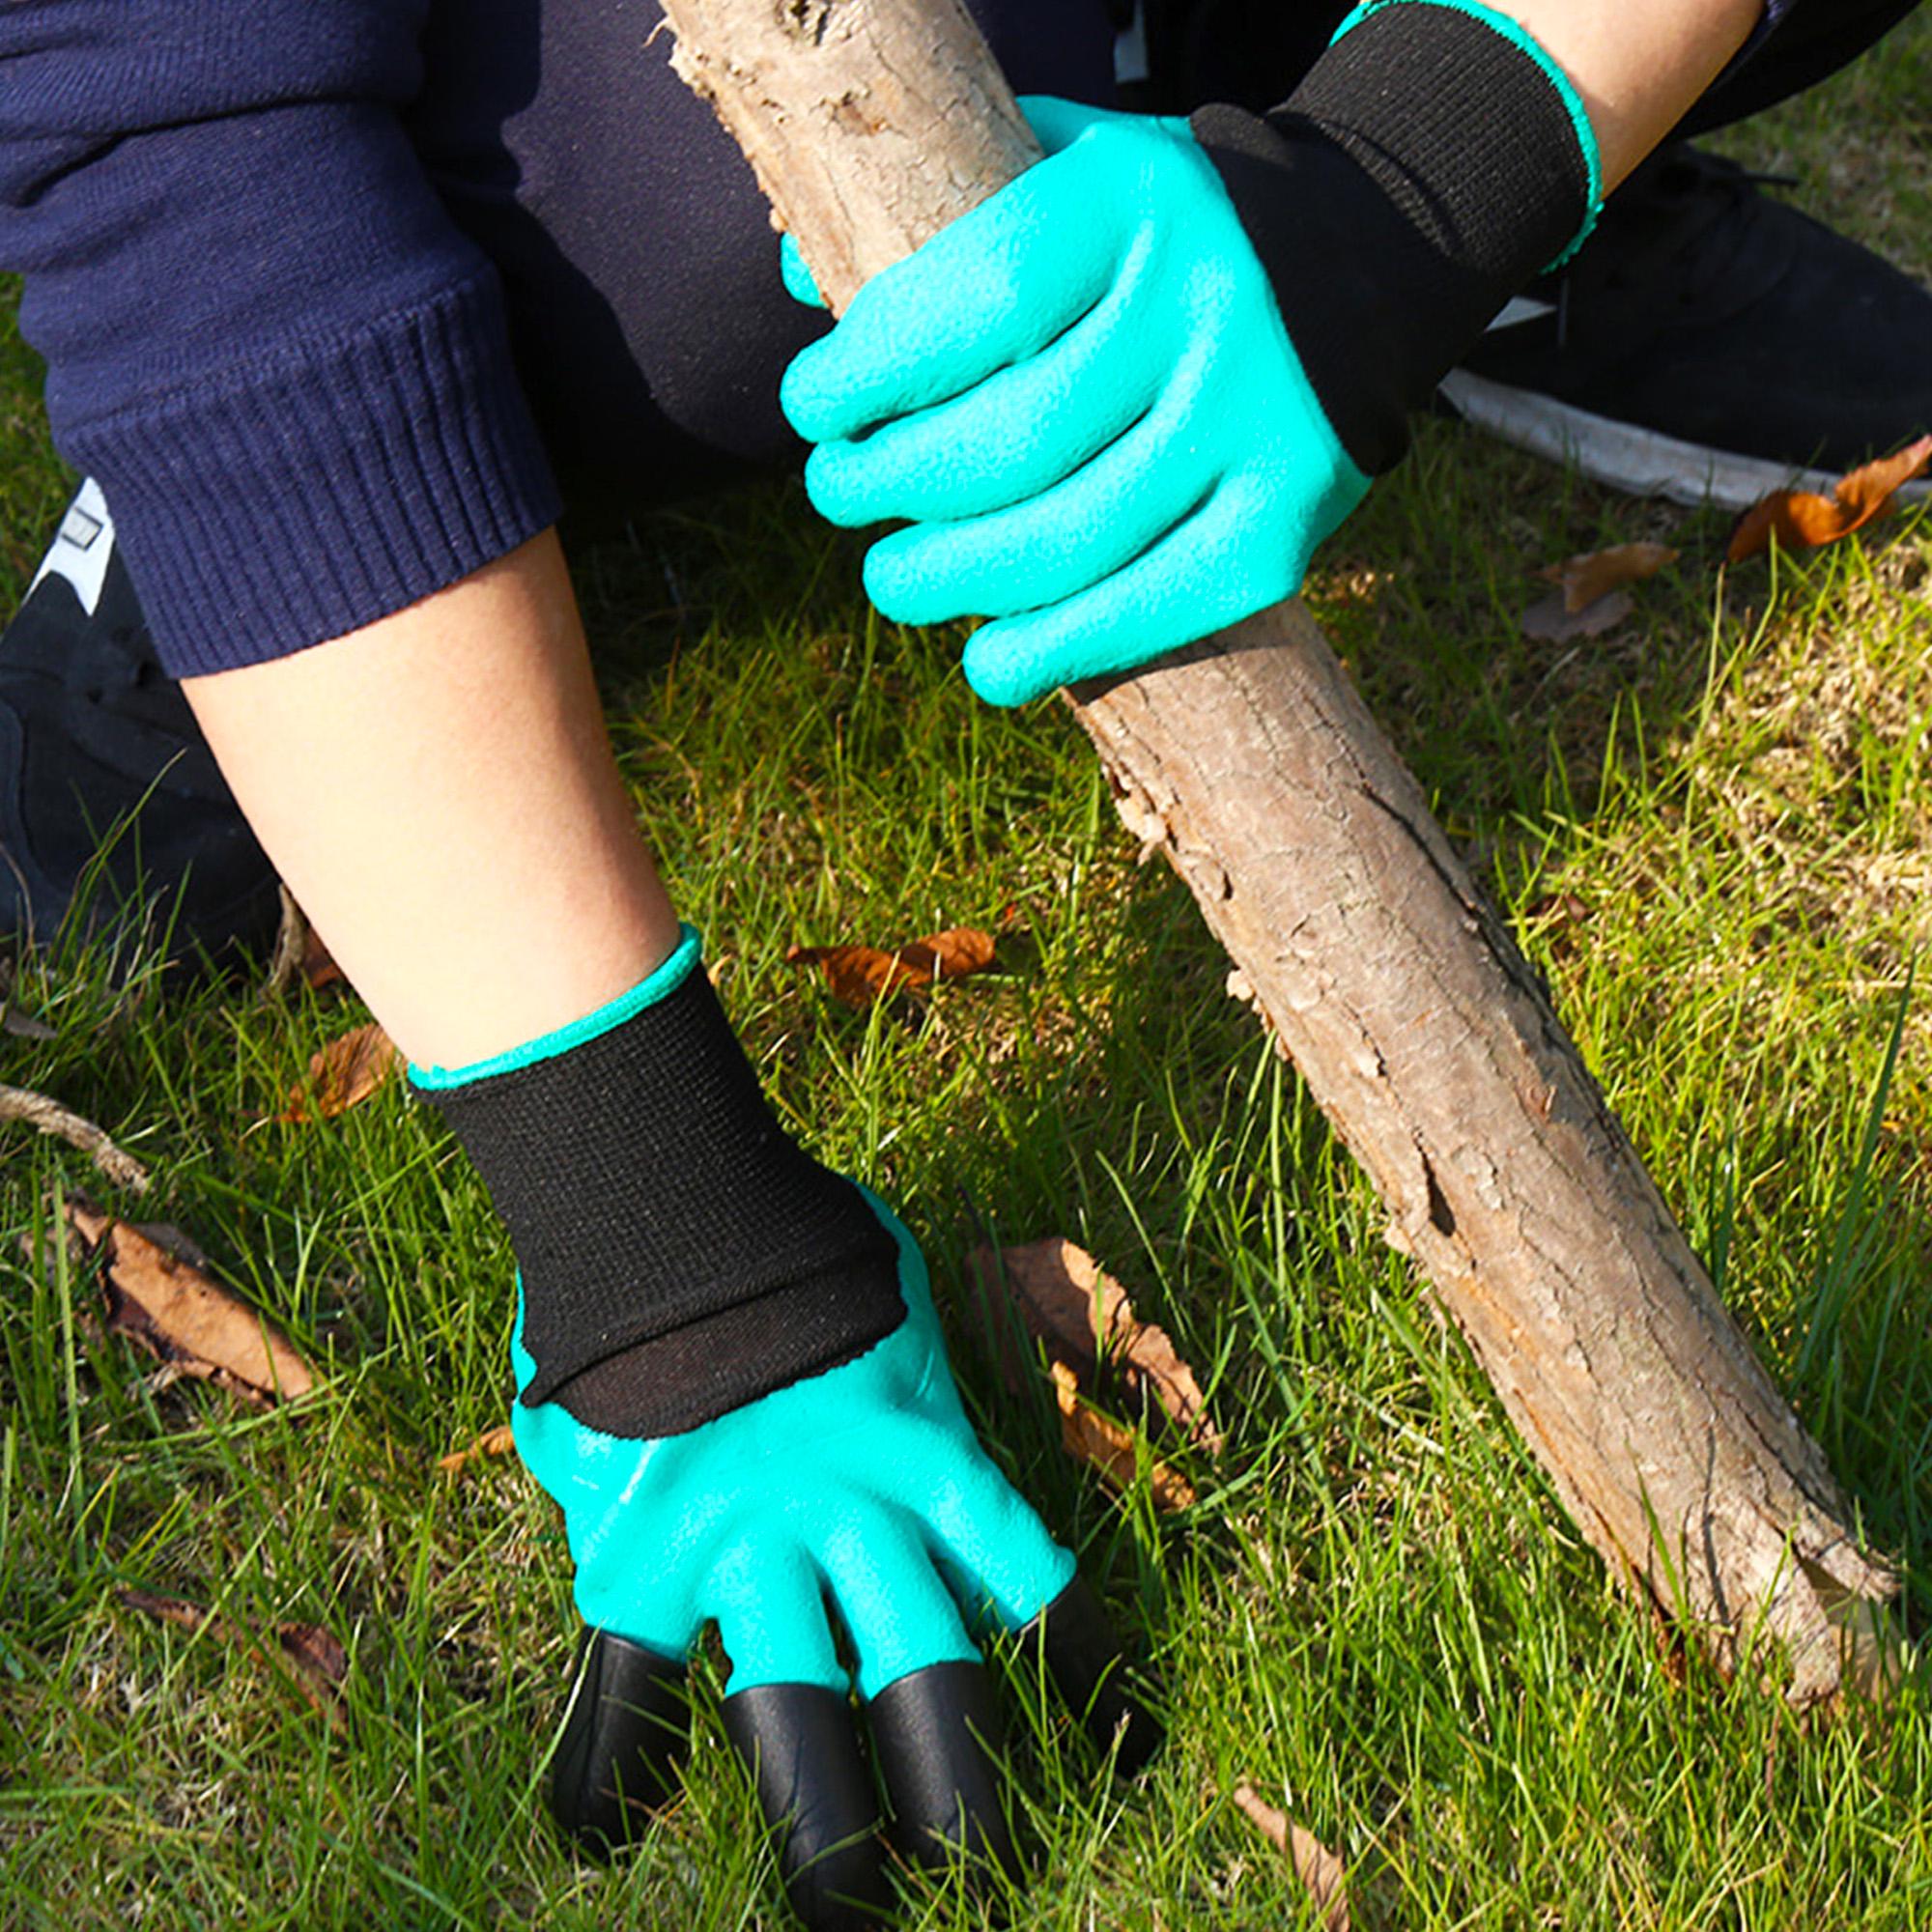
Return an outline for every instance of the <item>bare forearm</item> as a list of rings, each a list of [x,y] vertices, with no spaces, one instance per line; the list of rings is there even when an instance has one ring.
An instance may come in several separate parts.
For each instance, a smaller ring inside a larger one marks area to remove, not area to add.
[[[555,534],[547,533],[437,596],[349,636],[283,659],[187,681],[185,689],[219,763],[264,846],[376,1014],[413,1060],[456,1067],[566,1024],[635,983],[674,947],[678,928],[611,758],[577,611]]]
[[[1582,97],[1600,148],[1605,191],[1622,181],[1681,119],[1747,39],[1763,11],[1760,0],[1619,0],[1614,6],[1585,0],[1496,0],[1502,11],[1518,20],[1567,72]]]

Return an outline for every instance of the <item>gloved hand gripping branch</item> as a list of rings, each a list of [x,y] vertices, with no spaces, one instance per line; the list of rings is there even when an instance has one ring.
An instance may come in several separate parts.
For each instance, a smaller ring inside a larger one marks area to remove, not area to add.
[[[1130,669],[1294,593],[1314,552],[1406,448],[1405,420],[1512,294],[1587,233],[1600,196],[1595,140],[1574,87],[1518,23],[1471,0],[1378,0],[1357,11],[1287,102],[1264,117],[1211,105],[1185,121],[1121,115],[1043,98],[1023,102],[1048,157],[860,290],[834,331],[793,360],[781,398],[797,431],[815,444],[805,473],[813,503],[840,526],[907,519],[867,555],[866,588],[882,612],[905,623],[990,615],[967,645],[964,668],[981,697],[1011,705],[1071,681]]]
[[[979,1446],[952,1383],[919,1250],[882,1203],[811,1160],[780,1127],[728,1027],[688,929],[677,952],[635,990],[574,1025],[477,1066],[411,1070],[467,1146],[509,1229],[521,1267],[513,1431],[526,1463],[564,1509],[585,1633],[574,1703],[555,1760],[552,1806],[564,1829],[593,1848],[619,1842],[674,1786],[687,1661],[713,1619],[732,1665],[724,1717],[776,1829],[792,1900],[814,1929],[869,1923],[888,1905],[872,1780],[861,1757],[828,1604],[849,1641],[901,1853],[923,1861],[960,1845],[1013,1864],[987,1750],[998,1724],[967,1620],[986,1610],[1027,1635],[1103,1747],[1122,1724],[1118,1763],[1138,1763],[1155,1741],[1151,1723],[1121,1693],[1112,1638],[1070,1560]]]

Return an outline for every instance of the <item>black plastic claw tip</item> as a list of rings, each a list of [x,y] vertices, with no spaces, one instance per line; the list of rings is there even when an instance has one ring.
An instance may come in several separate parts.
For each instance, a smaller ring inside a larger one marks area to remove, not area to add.
[[[781,1833],[780,1865],[792,1905],[810,1932],[875,1932],[894,1907],[877,1835],[879,1823],[875,1792],[858,1747],[849,1702],[842,1694],[811,1685],[776,1684],[749,1688],[723,1700],[725,1732],[753,1777],[761,1809],[774,1831]]]
[[[554,1763],[550,1804],[559,1827],[587,1851],[600,1858],[638,1834],[653,1809],[665,1804],[676,1789],[676,1764],[686,1743],[689,1718],[683,1667],[608,1632],[588,1630],[580,1645],[575,1672],[577,1690]]]
[[[1021,1872],[999,1799],[998,1776],[989,1749],[997,1747],[1000,1729],[991,1685],[982,1666],[971,1662],[947,1662],[917,1670],[892,1684],[868,1703],[868,1719],[876,1754],[895,1811],[894,1843],[915,1864],[937,1867],[961,1851],[994,1861],[1014,1880]]]
[[[1037,1651],[1065,1701],[1081,1720],[1103,1754],[1119,1744],[1114,1762],[1118,1775],[1134,1776],[1146,1767],[1165,1740],[1162,1725],[1124,1690],[1122,1654],[1103,1607],[1085,1582],[1076,1577],[1022,1633],[1022,1645]]]

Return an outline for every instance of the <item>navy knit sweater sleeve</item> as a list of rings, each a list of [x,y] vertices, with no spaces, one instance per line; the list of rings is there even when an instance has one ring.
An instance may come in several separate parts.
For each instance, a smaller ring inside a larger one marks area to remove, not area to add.
[[[0,9],[0,266],[25,273],[21,327],[48,362],[47,404],[59,448],[102,483],[165,666],[179,675],[276,656],[353,630],[453,582],[539,531],[556,516],[554,484],[514,375],[496,272],[455,227],[426,180],[398,117],[420,84],[417,41],[428,0],[9,0]]]

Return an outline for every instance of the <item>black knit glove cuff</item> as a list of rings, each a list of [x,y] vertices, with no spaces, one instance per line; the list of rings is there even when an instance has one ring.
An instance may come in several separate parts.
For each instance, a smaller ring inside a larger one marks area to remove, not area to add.
[[[1323,409],[1350,457],[1369,475],[1386,471],[1406,449],[1406,421],[1514,293],[1578,243],[1594,219],[1599,186],[1594,138],[1574,89],[1512,21],[1458,0],[1395,0],[1360,13],[1280,106],[1260,117],[1221,104],[1198,109],[1190,126],[1221,175],[1272,282],[1290,334]]]
[[[442,1113],[475,1164],[511,1236],[522,1273],[524,1344],[537,1367],[521,1399],[529,1406],[554,1397],[582,1421],[620,1435],[673,1435],[861,1353],[904,1319],[895,1244],[856,1187],[807,1155],[778,1122],[695,954],[672,988],[565,1048],[472,1078],[431,1075],[416,1090]]]

